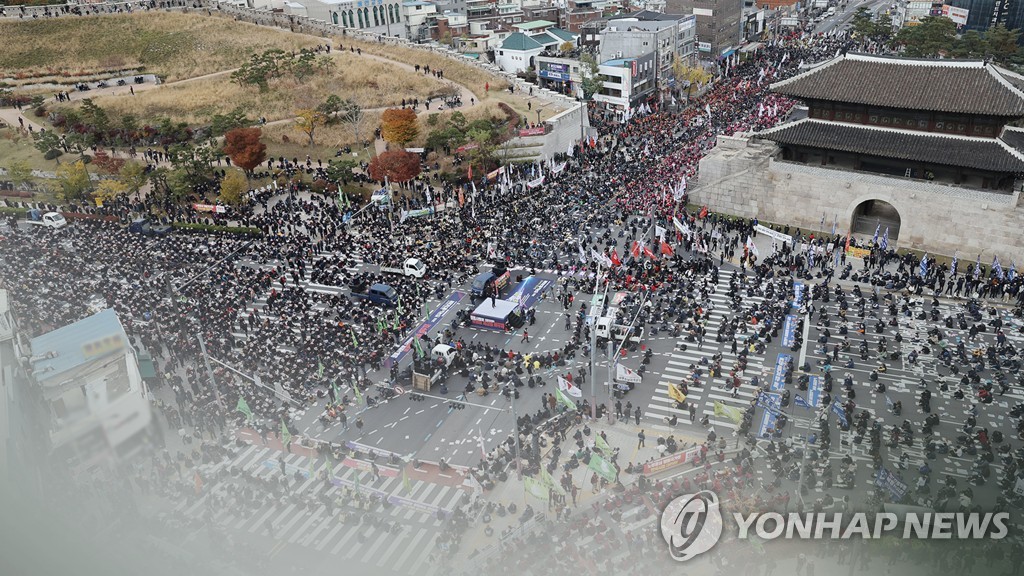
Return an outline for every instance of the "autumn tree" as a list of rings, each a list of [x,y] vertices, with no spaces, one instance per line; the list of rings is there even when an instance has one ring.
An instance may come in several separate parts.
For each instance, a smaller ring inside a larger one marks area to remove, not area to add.
[[[115,175],[119,173],[125,163],[124,159],[114,157],[104,150],[98,150],[94,155],[92,162],[103,172],[110,175]]]
[[[402,150],[389,150],[375,157],[369,165],[369,173],[371,178],[382,182],[386,179],[393,182],[404,182],[415,178],[420,172],[420,155]]]
[[[80,160],[70,163],[64,163],[57,168],[56,174],[57,182],[60,188],[58,195],[62,201],[78,200],[85,197],[88,192],[92,189],[92,184],[88,170],[84,162]]]
[[[679,83],[687,82],[686,97],[688,103],[695,86],[705,84],[710,81],[712,77],[711,73],[701,66],[692,66],[682,59],[677,56],[673,60],[672,68],[673,74]]]
[[[315,135],[318,129],[326,124],[328,118],[321,110],[307,108],[296,111],[296,126],[299,131],[308,137],[310,146],[315,144]]]
[[[237,170],[229,170],[221,181],[219,199],[221,204],[233,206],[238,206],[243,203],[248,186],[248,182],[246,176],[241,172]]]
[[[228,155],[234,165],[244,170],[247,179],[254,169],[266,160],[266,145],[261,142],[262,132],[260,128],[235,128],[225,133],[225,142],[223,148],[223,152]]]
[[[122,181],[111,179],[104,179],[99,182],[96,188],[93,192],[93,198],[97,201],[97,205],[102,205],[107,202],[114,201],[120,196],[128,192],[128,187]]]
[[[392,108],[384,111],[381,118],[381,125],[382,135],[385,141],[404,147],[408,143],[414,140],[418,135],[418,129],[417,116],[413,110],[406,108]]]

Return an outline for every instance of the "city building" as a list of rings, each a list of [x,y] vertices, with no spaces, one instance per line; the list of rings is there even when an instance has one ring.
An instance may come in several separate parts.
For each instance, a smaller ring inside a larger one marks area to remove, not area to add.
[[[432,3],[424,0],[404,0],[401,6],[401,19],[404,30],[404,37],[412,41],[422,42],[431,39],[432,36],[436,36],[437,7]]]
[[[602,89],[594,95],[594,100],[599,103],[599,113],[603,113],[609,119],[621,121],[634,114],[637,107],[641,104],[649,102],[656,95],[656,59],[654,51],[640,56],[628,58],[618,58],[602,62],[599,66],[599,77],[602,82]]]
[[[906,1],[898,3],[894,12],[893,19],[893,25],[897,28],[905,26],[914,26],[919,25],[922,19],[931,16],[942,16],[943,1],[929,1]]]
[[[577,96],[580,89],[580,84],[583,78],[581,74],[581,65],[578,59],[541,55],[536,57],[537,80],[540,87],[549,89],[571,97]]]
[[[1020,0],[948,0],[945,4],[955,9],[944,8],[944,13],[957,23],[965,25],[963,30],[973,30],[982,32],[997,24],[1001,24],[1011,30],[1024,28],[1024,1]]]
[[[556,27],[554,22],[548,21],[533,21],[513,26],[516,31],[505,38],[495,51],[495,63],[503,70],[507,72],[519,73],[537,67],[536,57],[546,52],[553,55],[559,52],[559,48],[567,42],[575,46],[576,36]]]
[[[775,222],[786,222],[817,231],[821,216],[838,220],[840,230],[870,237],[879,226],[888,228],[892,245],[948,254],[1019,250],[1024,206],[1019,200],[1024,169],[1024,131],[1010,124],[1024,117],[1024,77],[983,61],[921,60],[849,54],[840,56],[789,79],[772,85],[772,91],[807,104],[787,122],[759,133],[734,137],[719,136],[719,146],[701,161],[701,181],[709,184],[694,189],[694,203],[705,203],[713,210]]]
[[[133,456],[148,443],[152,418],[143,377],[154,370],[151,363],[142,367],[114,310],[106,309],[79,321],[30,340],[30,375],[40,389],[42,398],[50,410],[50,449],[59,461],[66,461],[75,476],[91,477],[115,466],[119,460]]]
[[[672,66],[676,58],[691,66],[696,62],[696,17],[692,15],[670,15],[647,11],[643,11],[628,16],[608,19],[606,27],[601,31],[600,48],[600,61],[638,57],[650,53],[654,53],[657,86],[660,91],[667,93],[675,84]]]
[[[669,12],[675,14],[692,14],[696,16],[698,51],[700,60],[712,62],[719,62],[734,56],[742,40],[741,17],[744,4],[742,0],[667,0],[666,7]]]
[[[300,15],[351,28],[365,29],[383,27],[383,32],[389,35],[402,33],[402,3],[389,0],[302,0],[298,2],[285,2],[285,13]]]

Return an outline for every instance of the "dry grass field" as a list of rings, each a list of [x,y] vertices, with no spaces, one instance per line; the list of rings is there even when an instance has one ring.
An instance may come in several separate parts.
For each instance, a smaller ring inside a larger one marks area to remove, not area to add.
[[[302,83],[290,77],[271,81],[269,92],[261,93],[254,87],[242,87],[231,81],[228,74],[169,85],[131,95],[106,96],[94,99],[95,103],[117,116],[129,113],[141,119],[169,118],[195,125],[206,125],[214,114],[222,114],[240,106],[252,117],[264,117],[271,121],[293,117],[296,109],[316,106],[332,94],[352,99],[365,109],[381,108],[399,105],[403,98],[418,98],[422,100],[442,90],[444,86],[433,78],[402,69],[395,65],[368,60],[346,52],[334,56],[337,65],[333,71],[322,72]]]
[[[245,61],[251,53],[273,48],[289,50],[317,46],[317,38],[218,18],[172,12],[154,12],[77,18],[1,21],[0,28],[3,48],[0,52],[0,77],[19,75],[43,76],[55,74],[76,75],[82,72],[140,67],[172,81],[235,68]]]

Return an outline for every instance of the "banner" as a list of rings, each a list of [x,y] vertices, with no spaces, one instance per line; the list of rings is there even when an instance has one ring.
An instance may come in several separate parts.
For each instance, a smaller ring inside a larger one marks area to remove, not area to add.
[[[668,393],[669,397],[679,403],[685,403],[686,399],[686,395],[679,389],[677,385],[673,383],[669,383],[668,388]]]
[[[543,136],[545,133],[545,126],[538,126],[538,127],[522,129],[519,130],[519,137],[537,136]]]
[[[543,175],[535,179],[528,181],[526,184],[529,189],[534,189],[540,186],[544,183],[544,177]]]
[[[583,397],[581,389],[573,384],[565,378],[558,376],[557,378],[559,390],[566,393],[570,396],[577,398]]]
[[[551,169],[551,173],[555,175],[559,174],[560,173],[566,168],[567,162],[563,162],[560,164],[552,167]]]
[[[617,474],[615,466],[607,460],[596,454],[592,454],[587,467],[609,482],[614,482],[616,478]]]
[[[546,502],[549,500],[550,496],[549,488],[540,481],[528,476],[524,476],[524,486],[527,494]]]
[[[789,235],[776,231],[759,224],[756,224],[753,229],[759,234],[762,234],[769,237],[784,243],[788,243],[792,245],[793,241],[793,237]]]
[[[648,475],[659,472],[672,467],[683,464],[691,460],[699,454],[701,448],[697,447],[675,453],[662,458],[653,460],[645,464],[643,468],[644,474]]]
[[[904,481],[883,466],[879,471],[875,482],[877,486],[886,489],[891,494],[893,501],[900,501],[905,495],[909,486]]]
[[[196,211],[201,212],[226,213],[227,209],[223,206],[217,205],[194,203],[193,207]]]

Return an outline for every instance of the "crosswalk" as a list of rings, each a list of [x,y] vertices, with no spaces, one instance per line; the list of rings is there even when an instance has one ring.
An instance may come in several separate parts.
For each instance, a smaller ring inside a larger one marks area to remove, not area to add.
[[[324,459],[312,460],[306,456],[282,453],[262,446],[252,445],[240,451],[232,461],[200,468],[200,477],[218,478],[222,481],[204,483],[201,497],[180,504],[177,511],[191,518],[204,518],[238,533],[265,534],[272,525],[277,546],[294,545],[333,555],[364,568],[351,567],[356,573],[371,568],[378,574],[382,568],[396,574],[434,575],[441,566],[429,561],[445,517],[458,507],[466,495],[461,488],[416,480],[403,480],[402,474],[393,472],[375,481],[372,473],[338,463],[332,468],[330,481],[323,479],[320,473],[328,468]],[[251,479],[278,482],[282,479],[282,460],[286,477],[293,482],[287,497],[254,507],[234,501]],[[369,515],[401,528],[396,530],[359,523],[349,506],[352,492],[388,501],[388,508],[375,507]],[[233,476],[228,470],[240,470],[245,481]],[[324,503],[329,500],[335,504],[329,507]]]
[[[721,366],[726,373],[739,357],[732,352],[729,342],[717,343],[712,335],[717,334],[725,320],[732,312],[728,292],[730,275],[721,273],[714,293],[708,294],[713,308],[708,318],[707,329],[708,336],[699,350],[696,343],[688,342],[685,351],[677,349],[667,354],[667,365],[659,376],[657,386],[645,413],[653,428],[664,431],[674,431],[664,419],[677,415],[677,428],[695,428],[703,430],[698,421],[705,415],[716,430],[736,430],[739,425],[727,417],[715,415],[715,402],[744,411],[754,402],[754,387],[748,382],[755,375],[763,382],[771,374],[772,366],[765,363],[765,356],[748,352],[746,369],[742,375],[743,384],[735,393],[725,388],[725,378],[716,378],[710,382],[707,377],[708,367],[700,364],[702,358],[710,359],[716,354],[722,354]],[[703,385],[698,388],[690,385],[686,400],[696,407],[694,422],[690,423],[690,414],[685,410],[677,409],[675,400],[670,397],[668,391],[669,383],[692,382],[691,365],[700,367],[703,373]],[[758,296],[748,297],[744,296],[744,308],[761,303],[765,298]]]

